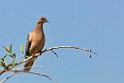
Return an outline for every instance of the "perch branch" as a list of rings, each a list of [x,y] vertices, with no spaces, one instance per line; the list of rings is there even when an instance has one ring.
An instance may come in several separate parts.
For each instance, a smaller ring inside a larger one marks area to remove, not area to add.
[[[57,46],[55,47],[51,47],[46,49],[41,52],[43,53],[54,49],[65,48],[72,48],[82,50],[86,51],[90,53],[92,53],[96,55],[98,55],[96,53],[91,50],[90,50],[86,48],[81,48],[77,46]]]
[[[53,51],[54,49],[65,48],[72,48],[86,51],[90,53],[92,53],[96,55],[98,55],[96,53],[91,50],[85,48],[81,48],[77,46],[54,46],[56,47],[51,47],[46,49],[41,52],[44,53],[48,51],[51,51],[58,57],[56,53]],[[32,58],[33,60],[33,56],[28,57],[27,59],[21,60],[21,61],[16,63],[12,66],[7,69],[1,70],[0,71],[0,75],[5,72],[10,70],[14,67],[23,63],[31,60]],[[39,56],[40,54],[41,53],[37,53],[36,55],[35,53],[35,56]],[[90,56],[91,58],[91,55]]]

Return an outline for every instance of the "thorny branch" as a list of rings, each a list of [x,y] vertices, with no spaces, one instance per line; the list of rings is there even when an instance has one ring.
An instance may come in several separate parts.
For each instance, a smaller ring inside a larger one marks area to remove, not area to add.
[[[80,50],[83,50],[90,53],[90,57],[91,59],[91,54],[93,54],[98,55],[96,53],[91,50],[90,50],[86,48],[81,48],[77,46],[54,46],[56,47],[51,47],[46,49],[42,51],[42,54],[48,51],[52,51],[57,57],[58,58],[57,52],[56,54],[53,50],[55,49],[66,48],[72,48]],[[20,62],[15,63],[15,64],[7,69],[0,70],[0,75],[5,72],[7,71],[11,71],[12,68],[23,63],[31,60],[32,59],[34,58],[32,56],[28,58],[20,61]],[[37,53],[36,55],[35,53],[35,56],[39,56],[40,54],[41,53]],[[20,71],[23,72],[25,71]],[[35,72],[34,74],[36,74]],[[29,72],[28,71],[28,73],[29,73]],[[15,74],[15,73],[14,72],[14,74]],[[10,76],[11,78],[11,75]]]

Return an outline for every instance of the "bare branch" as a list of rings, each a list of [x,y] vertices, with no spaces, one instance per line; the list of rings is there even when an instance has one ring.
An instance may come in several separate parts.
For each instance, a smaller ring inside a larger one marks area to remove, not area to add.
[[[92,53],[96,55],[98,55],[96,53],[91,50],[90,50],[86,48],[81,48],[77,46],[57,46],[55,47],[51,47],[46,49],[41,52],[43,53],[54,49],[65,48],[72,48],[82,50],[86,51],[90,53]]]
[[[54,79],[51,75],[43,74],[45,73],[34,72],[28,71],[30,72],[25,72],[23,73],[28,73],[35,74],[41,76],[43,76],[47,78],[52,81],[56,81],[55,78]]]
[[[53,67],[43,66],[32,66],[32,68],[46,68],[51,69]]]
[[[20,68],[18,69],[13,70],[15,69],[9,70],[10,71],[16,73],[22,72],[23,73],[28,73],[37,75],[46,77],[47,78],[52,81],[56,81],[54,77],[50,75],[44,73],[36,72],[31,71],[25,72],[21,69]]]
[[[51,51],[58,57],[56,53],[53,51],[54,49],[65,48],[72,48],[86,51],[90,53],[90,57],[91,57],[91,53],[95,54],[96,56],[97,54],[91,50],[85,48],[81,48],[77,46],[57,46],[55,47],[51,47],[46,49],[42,51],[42,54],[48,51]],[[0,75],[5,72],[10,70],[14,67],[23,63],[31,60],[34,59],[33,56],[28,57],[27,59],[21,60],[21,61],[16,63],[12,66],[7,69],[1,70],[0,71]],[[34,55],[36,56],[36,57],[40,55],[40,53],[38,53]]]
[[[22,72],[23,73],[28,73],[37,75],[46,77],[47,78],[52,81],[56,81],[54,77],[50,75],[43,73],[30,71],[29,72],[25,72],[20,68],[17,69],[7,70],[13,72],[7,77],[0,82],[1,83],[3,83],[11,77],[16,73]],[[40,67],[40,66],[39,65],[39,67]]]
[[[53,67],[43,66],[31,66],[33,68],[44,68],[51,69]],[[21,67],[18,69],[23,69],[25,67]],[[28,67],[25,68],[30,68],[30,66]]]
[[[15,74],[15,72],[12,72],[9,76],[2,80],[0,83],[3,83]]]

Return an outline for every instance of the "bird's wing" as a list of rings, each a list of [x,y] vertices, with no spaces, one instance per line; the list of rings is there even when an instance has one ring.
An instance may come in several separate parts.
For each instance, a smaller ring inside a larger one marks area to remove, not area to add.
[[[42,32],[43,31],[37,31],[39,30],[36,29],[32,30],[32,31],[28,33],[26,45],[26,52],[25,50],[26,54],[26,55],[31,56],[33,54],[35,54],[41,51],[44,46],[45,40],[45,38]],[[37,57],[35,57],[30,60],[26,62],[25,61],[24,69],[22,69],[26,72],[27,72],[31,69],[33,64]]]
[[[32,45],[31,38],[31,33],[29,32],[27,36],[26,45],[26,47],[25,52],[26,56],[31,56],[30,53],[31,43]],[[34,58],[26,62],[25,63],[23,71],[27,72],[28,71],[31,69],[34,62],[36,58]]]
[[[25,53],[27,56],[31,56],[29,54],[29,50],[31,46],[30,34],[29,32],[27,36],[26,45]]]

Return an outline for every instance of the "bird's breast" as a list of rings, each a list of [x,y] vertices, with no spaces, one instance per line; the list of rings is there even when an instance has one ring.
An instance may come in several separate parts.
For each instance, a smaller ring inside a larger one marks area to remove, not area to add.
[[[41,34],[35,33],[32,38],[32,42],[33,41],[31,45],[31,48],[30,49],[32,53],[30,54],[35,53],[33,54],[37,53],[42,50],[45,43],[45,37],[44,33],[39,33]]]

